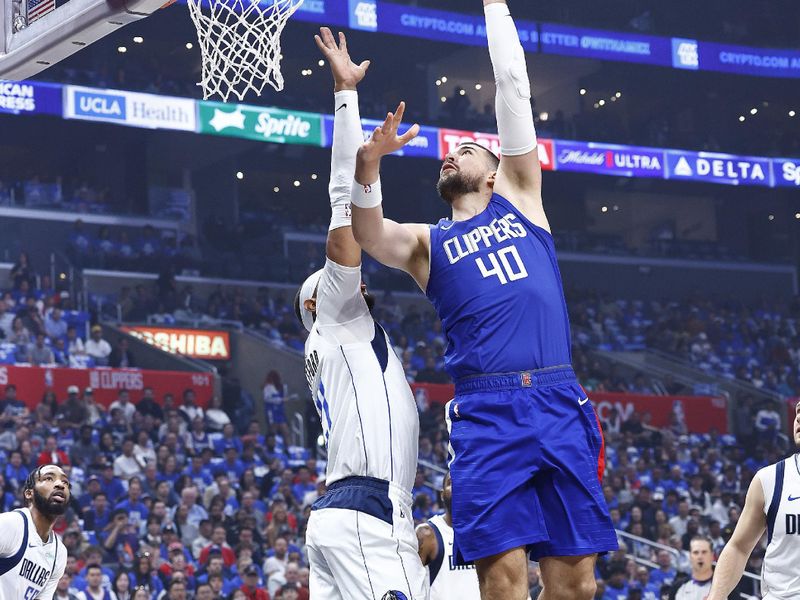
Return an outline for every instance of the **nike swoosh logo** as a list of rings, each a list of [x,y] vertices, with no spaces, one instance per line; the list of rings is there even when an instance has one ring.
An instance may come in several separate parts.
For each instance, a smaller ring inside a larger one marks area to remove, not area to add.
[[[345,103],[337,108],[336,111],[337,112],[342,109],[347,107],[347,103]]]
[[[37,546],[33,544],[29,543],[28,547],[31,548],[36,548]]]
[[[793,497],[790,495],[789,494],[788,501],[794,501],[800,499],[800,496],[794,497]]]
[[[583,406],[584,405],[589,401],[589,398],[587,397],[580,401],[579,400],[579,405]]]

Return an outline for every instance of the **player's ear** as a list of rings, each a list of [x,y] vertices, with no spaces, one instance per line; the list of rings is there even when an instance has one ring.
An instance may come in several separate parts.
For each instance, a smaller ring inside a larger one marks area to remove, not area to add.
[[[310,298],[312,299],[307,299],[304,303],[304,308],[308,311],[314,313],[316,312],[316,302],[315,298]]]
[[[497,171],[493,171],[488,177],[487,179],[487,183],[491,189],[493,189],[495,185],[497,175]]]

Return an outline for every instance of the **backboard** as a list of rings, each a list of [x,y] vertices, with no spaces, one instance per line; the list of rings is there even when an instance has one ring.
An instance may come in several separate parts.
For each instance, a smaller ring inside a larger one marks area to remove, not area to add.
[[[1,19],[0,24],[0,79],[21,80],[30,77],[76,52],[82,48],[128,24],[146,17],[165,5],[165,0],[70,0],[59,5],[53,0],[0,0]]]

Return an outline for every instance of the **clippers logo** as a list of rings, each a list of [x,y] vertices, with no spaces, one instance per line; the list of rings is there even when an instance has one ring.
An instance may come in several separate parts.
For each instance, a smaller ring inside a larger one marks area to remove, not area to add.
[[[695,40],[687,39],[673,38],[672,42],[673,50],[673,67],[694,70],[699,70],[699,65],[698,42]]]
[[[521,375],[521,383],[523,387],[531,387],[532,385],[532,378],[530,373],[528,372],[523,372]]]

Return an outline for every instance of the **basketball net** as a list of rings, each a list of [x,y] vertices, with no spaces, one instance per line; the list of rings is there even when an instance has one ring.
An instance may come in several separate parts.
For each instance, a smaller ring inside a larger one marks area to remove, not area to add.
[[[197,29],[202,58],[202,78],[199,84],[203,89],[204,100],[216,94],[226,101],[232,93],[241,101],[248,92],[253,90],[259,97],[267,82],[278,92],[284,88],[284,79],[280,70],[281,56],[280,36],[289,18],[303,2],[302,0],[216,0],[188,0],[190,15]]]

